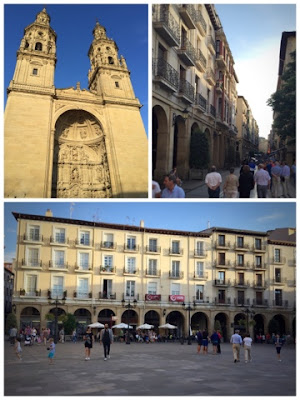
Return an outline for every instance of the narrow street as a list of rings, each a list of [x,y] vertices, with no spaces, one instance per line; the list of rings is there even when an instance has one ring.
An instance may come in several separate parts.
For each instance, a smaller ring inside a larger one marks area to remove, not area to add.
[[[187,198],[208,198],[207,187],[204,180],[192,180],[188,181],[183,181],[182,186],[185,192]],[[222,178],[221,191],[221,197],[223,193],[223,185],[226,178],[229,174],[229,170],[216,171],[221,174]],[[296,194],[295,187],[291,181],[289,184],[289,192],[290,198],[295,198]],[[250,198],[257,198],[257,192],[256,187],[250,192]],[[239,177],[240,171],[240,167],[236,167],[234,172],[237,177]],[[268,198],[273,198],[271,193],[272,192],[268,191]]]

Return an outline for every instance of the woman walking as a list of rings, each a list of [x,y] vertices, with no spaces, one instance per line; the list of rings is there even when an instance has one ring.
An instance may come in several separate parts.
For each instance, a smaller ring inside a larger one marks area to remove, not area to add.
[[[250,169],[248,165],[244,165],[243,170],[239,178],[239,188],[240,198],[249,198],[251,190],[254,188],[254,180],[253,175],[250,171]]]
[[[93,346],[93,344],[94,338],[90,327],[88,327],[86,332],[84,336],[85,344],[84,342],[85,350],[85,360],[90,360],[90,350]]]
[[[234,169],[232,166],[230,169],[230,175],[227,176],[225,182],[223,186],[223,191],[226,198],[237,198],[238,192],[238,187],[239,185],[238,178],[234,173]]]

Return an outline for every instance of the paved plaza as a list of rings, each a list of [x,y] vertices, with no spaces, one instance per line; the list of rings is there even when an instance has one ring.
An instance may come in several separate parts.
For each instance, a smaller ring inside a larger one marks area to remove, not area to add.
[[[241,350],[241,363],[234,363],[230,343],[221,344],[222,354],[213,356],[211,344],[207,355],[196,355],[197,344],[191,345],[176,343],[132,343],[128,345],[124,343],[114,343],[111,348],[111,359],[103,361],[103,349],[98,342],[91,351],[91,361],[85,361],[83,342],[75,343],[69,342],[57,344],[54,366],[48,365],[47,352],[45,345],[36,345],[23,348],[23,361],[18,360],[10,343],[5,341],[4,373],[5,377],[4,394],[12,396],[79,396],[83,395],[98,396],[237,396],[292,396],[296,394],[296,353],[294,344],[286,345],[282,348],[282,362],[278,362],[274,345],[254,344],[252,351],[253,362],[245,364],[243,350]]]

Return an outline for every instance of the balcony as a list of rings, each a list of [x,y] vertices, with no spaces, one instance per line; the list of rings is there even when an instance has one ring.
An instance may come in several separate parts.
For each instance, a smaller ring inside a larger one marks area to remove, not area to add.
[[[175,249],[169,248],[169,255],[172,256],[182,256],[183,254],[183,249],[181,248]]]
[[[217,305],[231,305],[231,298],[223,299],[224,298],[219,298],[215,297],[214,304]]]
[[[287,281],[287,279],[282,277],[278,277],[280,278],[275,278],[271,279],[271,282],[269,282],[273,285],[277,286],[281,286],[286,285]]]
[[[174,92],[178,91],[179,87],[179,73],[168,63],[164,60],[164,59],[161,58],[157,59],[153,59],[153,63],[152,64],[153,70],[154,82],[159,83],[164,89],[169,91]]]
[[[216,91],[218,94],[222,94],[223,92],[224,85],[222,80],[218,80],[216,83]]]
[[[169,271],[169,278],[174,279],[183,279],[184,275],[183,271],[177,272],[179,271],[174,272],[176,271]]]
[[[201,35],[204,36],[206,35],[207,27],[207,25],[201,11],[199,10],[197,11],[196,12],[195,20],[196,22],[196,26],[198,29]]]
[[[104,291],[103,292],[99,292],[99,297],[100,301],[101,299],[112,300],[116,300],[116,293],[108,293]]]
[[[213,281],[213,285],[217,287],[229,287],[231,284],[229,279],[216,279]]]
[[[187,38],[183,38],[181,45],[177,50],[177,54],[180,59],[186,66],[190,67],[195,66],[196,62],[196,53],[195,49]]]
[[[100,274],[115,274],[116,272],[116,267],[110,266],[100,265]]]
[[[229,241],[225,242],[223,242],[215,241],[215,249],[228,250],[231,248],[231,243]]]
[[[68,246],[69,244],[69,239],[64,236],[60,236],[52,237],[51,235],[50,240],[50,245],[61,246]]]
[[[226,61],[225,63],[224,55],[220,54],[221,53],[217,53],[216,56],[216,61],[218,68],[224,70],[222,69],[226,69]]]
[[[81,266],[77,265],[75,267],[75,272],[82,273],[92,273],[92,265],[88,264],[88,265]]]
[[[210,105],[209,112],[210,115],[214,118],[216,118],[216,108],[212,105]]]
[[[18,263],[19,267],[30,269],[42,269],[42,262],[41,260],[33,259],[25,259],[27,260],[22,259],[21,263]]]
[[[267,269],[267,264],[265,263],[258,264],[254,263],[253,262],[252,267],[253,269],[259,271],[263,271]]]
[[[258,307],[269,307],[269,304],[267,299],[253,299],[253,306]]]
[[[208,273],[196,274],[198,273],[194,272],[194,279],[197,280],[205,280],[205,282],[208,278]]]
[[[214,55],[215,55],[216,51],[215,52],[216,45],[214,40],[212,36],[210,35],[208,35],[207,38],[207,46],[210,52]]]
[[[250,287],[250,283],[249,280],[245,281],[245,280],[234,280],[234,282],[233,286],[237,288],[243,288],[245,289]]]
[[[41,295],[41,289],[39,290],[25,291],[25,289],[20,289],[19,294],[20,296],[33,297],[40,297]]]
[[[207,104],[207,100],[199,93],[197,93],[196,96],[196,106],[197,106],[204,112],[206,112]]]
[[[49,299],[56,299],[56,298],[60,299],[65,300],[67,296],[67,290],[63,291],[63,290],[56,289],[52,290],[49,289],[47,293],[48,300]]]
[[[255,246],[252,246],[252,251],[254,252],[261,253],[265,253],[266,251],[266,247],[265,245],[257,246],[253,245]]]
[[[91,299],[92,297],[92,292],[84,292],[74,291],[73,296],[74,298],[81,299]]]
[[[160,277],[161,275],[161,271],[157,269],[151,269],[147,268],[145,272],[145,276],[150,277]]]
[[[249,262],[240,263],[236,261],[235,264],[235,268],[238,269],[249,269],[251,265]]]
[[[155,254],[160,254],[161,252],[161,247],[159,246],[148,246],[147,244],[146,249],[146,253]]]
[[[139,271],[139,270],[135,268],[131,268],[125,267],[123,269],[123,275],[138,275]]]
[[[288,308],[288,300],[284,300],[284,301],[281,299],[275,299],[274,301],[273,299],[272,305],[273,303],[273,307],[281,307]]]
[[[211,67],[207,68],[205,75],[205,78],[208,83],[213,86],[217,85],[216,84],[215,72],[214,72]]]
[[[281,265],[286,263],[286,258],[281,256],[280,258],[276,257],[274,257],[273,256],[272,263],[276,265]]]
[[[135,253],[139,251],[139,246],[134,244],[135,245],[131,244],[125,244],[124,247],[124,252],[128,252]]]
[[[194,89],[192,85],[184,79],[180,79],[178,97],[180,98],[184,101],[191,104],[194,102]]]
[[[49,269],[51,270],[64,271],[68,271],[68,264],[69,263],[65,262],[59,264],[54,262],[55,261],[51,261],[53,260],[49,261]]]
[[[75,246],[81,248],[89,248],[93,247],[93,241],[91,239],[87,238],[83,239],[75,239]]]
[[[167,44],[172,47],[180,45],[180,31],[179,24],[175,20],[171,13],[167,9],[164,5],[160,5],[157,9],[153,16],[153,27],[156,31]]]
[[[103,242],[101,242],[100,245],[101,250],[115,250],[116,248],[116,244],[115,242],[105,241]]]
[[[232,265],[230,260],[224,261],[219,261],[215,260],[213,263],[213,267],[216,268],[220,268],[222,269],[226,268],[230,268]]]
[[[201,250],[199,250],[195,249],[194,252],[194,257],[197,258],[206,258],[207,256],[207,251]]]
[[[194,306],[196,306],[202,304],[206,304],[204,303],[208,304],[209,303],[209,299],[208,295],[207,297],[200,298],[196,296],[193,296],[193,302]]]
[[[268,287],[267,286],[266,282],[258,281],[257,282],[253,282],[252,287],[253,289],[258,290],[264,290]]]
[[[178,10],[181,17],[183,21],[188,28],[189,29],[196,29],[196,11],[193,5],[187,4],[181,4],[183,5],[178,5]]]
[[[23,237],[23,241],[29,243],[43,243],[43,236],[39,234],[24,234]]]
[[[201,72],[205,72],[206,71],[207,61],[202,52],[200,49],[197,49],[196,52],[196,65]]]
[[[247,244],[235,243],[234,246],[234,250],[237,251],[245,251],[245,252],[249,251],[249,245]]]

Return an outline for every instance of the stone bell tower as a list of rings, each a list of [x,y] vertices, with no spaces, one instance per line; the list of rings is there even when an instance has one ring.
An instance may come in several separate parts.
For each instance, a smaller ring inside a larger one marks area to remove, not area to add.
[[[47,178],[48,169],[47,164],[51,116],[52,99],[55,92],[54,81],[54,76],[56,61],[56,34],[50,26],[50,18],[45,9],[38,13],[34,22],[26,27],[17,54],[17,61],[13,77],[7,90],[8,94],[4,120],[4,150],[5,168],[4,172],[5,180],[5,197],[43,197],[44,189],[44,183]]]

